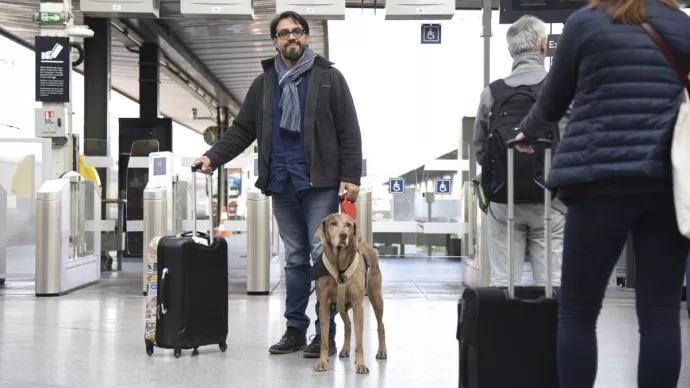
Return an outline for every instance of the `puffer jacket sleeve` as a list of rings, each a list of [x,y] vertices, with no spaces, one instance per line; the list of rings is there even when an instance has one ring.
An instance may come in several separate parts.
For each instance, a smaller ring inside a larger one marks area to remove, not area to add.
[[[578,70],[580,59],[580,24],[576,13],[569,19],[564,28],[553,63],[539,97],[529,113],[521,123],[520,130],[529,138],[541,137],[548,135],[542,131],[551,130],[553,124],[562,119],[569,107],[574,97],[578,79]]]

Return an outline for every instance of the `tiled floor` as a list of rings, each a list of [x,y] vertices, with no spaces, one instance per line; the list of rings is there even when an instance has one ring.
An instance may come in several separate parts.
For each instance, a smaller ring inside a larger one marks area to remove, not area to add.
[[[284,288],[281,284],[269,297],[247,297],[242,292],[241,271],[231,278],[229,349],[223,354],[214,346],[201,348],[199,356],[193,358],[187,350],[180,359],[175,359],[170,350],[157,349],[152,358],[146,355],[143,338],[144,300],[140,293],[139,265],[127,262],[123,273],[107,276],[99,284],[62,297],[38,299],[34,297],[30,274],[24,274],[24,280],[10,279],[5,287],[0,287],[0,388],[77,388],[118,387],[127,388],[224,387],[289,388],[332,387],[457,388],[458,359],[455,335],[456,305],[461,289],[459,285],[460,267],[457,262],[442,260],[410,260],[390,259],[381,261],[385,282],[385,315],[389,360],[375,361],[376,341],[376,324],[370,308],[365,309],[365,359],[371,372],[364,376],[354,374],[354,357],[344,360],[333,358],[330,372],[313,372],[314,360],[305,359],[299,354],[271,356],[266,349],[282,335],[284,328],[283,308]],[[616,292],[608,300],[599,322],[600,364],[597,388],[634,388],[638,334],[633,301],[630,293]],[[681,386],[690,386],[690,362],[685,358]],[[690,322],[683,310],[684,337],[690,336]],[[690,354],[690,341],[684,340],[684,352]],[[338,347],[342,346],[342,333],[338,334]],[[314,317],[312,303],[307,311]]]

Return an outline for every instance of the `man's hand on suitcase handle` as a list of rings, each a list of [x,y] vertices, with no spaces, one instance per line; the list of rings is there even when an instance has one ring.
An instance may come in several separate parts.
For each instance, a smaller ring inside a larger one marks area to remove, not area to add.
[[[533,145],[542,144],[547,145],[545,146],[550,147],[552,143],[550,140],[541,138],[527,138],[525,134],[521,132],[521,133],[517,135],[515,139],[506,141],[508,148],[516,147],[519,152],[531,154],[534,153]]]
[[[197,158],[194,162],[194,163],[191,168],[192,172],[200,171],[203,173],[207,174],[212,173],[213,169],[212,168],[210,159],[206,156],[201,156],[203,157]]]

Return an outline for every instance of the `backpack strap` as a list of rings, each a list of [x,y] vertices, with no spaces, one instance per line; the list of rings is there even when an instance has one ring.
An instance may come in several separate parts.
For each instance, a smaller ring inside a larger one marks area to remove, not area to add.
[[[536,84],[530,85],[525,85],[523,84],[515,86],[509,86],[503,79],[499,79],[489,84],[489,88],[491,92],[492,99],[496,102],[498,100],[503,97],[507,97],[514,93],[516,89],[522,89],[531,93],[538,95],[542,86],[545,81],[545,79],[540,82]]]
[[[513,88],[509,86],[505,83],[504,79],[499,79],[490,83],[488,87],[489,87],[491,94],[494,101],[500,97],[505,96],[509,94]]]

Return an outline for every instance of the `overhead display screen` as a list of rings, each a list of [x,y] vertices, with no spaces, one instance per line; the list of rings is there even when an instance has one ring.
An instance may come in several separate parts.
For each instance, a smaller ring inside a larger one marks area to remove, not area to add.
[[[589,1],[583,0],[500,0],[500,9],[499,24],[510,24],[516,22],[522,15],[531,15],[537,17],[546,23],[564,23],[572,13],[587,5]]]

